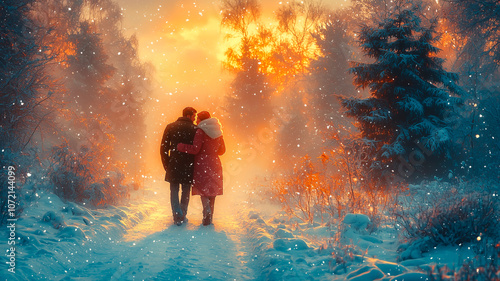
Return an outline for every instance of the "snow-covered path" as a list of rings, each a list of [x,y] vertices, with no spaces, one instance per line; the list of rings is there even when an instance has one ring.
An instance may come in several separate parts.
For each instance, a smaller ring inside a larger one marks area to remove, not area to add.
[[[100,262],[81,269],[73,275],[78,277],[89,276],[99,277],[109,280],[237,280],[251,279],[251,271],[245,267],[242,260],[244,253],[240,252],[241,245],[240,241],[230,239],[238,236],[233,228],[206,227],[200,226],[201,223],[190,223],[180,227],[171,225],[160,231],[149,235],[141,239],[129,241],[123,241],[108,249],[97,250],[100,254]],[[156,222],[162,224],[161,220]],[[123,238],[127,239],[128,234]]]
[[[191,197],[189,212],[190,216],[188,223],[181,226],[171,224],[171,213],[169,204],[158,203],[154,213],[139,224],[128,231],[123,238],[130,247],[120,247],[128,251],[122,260],[122,266],[112,277],[117,280],[244,280],[251,279],[251,270],[246,267],[244,261],[245,255],[240,228],[236,220],[236,214],[224,212],[215,213],[215,226],[201,226],[201,204],[199,204],[199,196]],[[158,198],[168,199],[168,192],[160,192]]]
[[[248,257],[242,237],[241,229],[237,220],[238,212],[237,207],[227,205],[231,200],[220,199],[216,204],[214,219],[215,225],[201,226],[201,206],[198,196],[192,197],[188,214],[189,222],[181,226],[172,225],[168,187],[159,186],[153,189],[138,192],[127,207],[112,208],[105,210],[93,211],[71,203],[65,203],[52,194],[40,192],[38,202],[27,209],[19,221],[19,230],[17,234],[23,242],[18,247],[17,269],[15,274],[10,274],[5,271],[0,273],[1,280],[238,280],[254,280],[252,270],[246,266]],[[57,218],[49,221],[43,221],[48,211],[52,211]],[[62,221],[65,226],[58,228],[53,227],[55,221]]]

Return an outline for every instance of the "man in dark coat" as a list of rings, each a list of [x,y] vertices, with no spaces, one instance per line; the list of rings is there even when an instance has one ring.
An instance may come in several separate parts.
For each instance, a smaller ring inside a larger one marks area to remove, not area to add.
[[[177,143],[187,143],[192,144],[197,128],[193,123],[196,117],[197,111],[191,107],[186,107],[183,111],[183,116],[178,118],[175,122],[168,124],[164,132],[160,149],[162,162],[166,173],[165,180],[170,183],[170,197],[174,223],[180,225],[185,221],[190,197],[190,190],[193,179],[194,159],[194,155],[189,154],[177,151]],[[182,185],[182,193],[180,203],[179,202],[179,190]]]

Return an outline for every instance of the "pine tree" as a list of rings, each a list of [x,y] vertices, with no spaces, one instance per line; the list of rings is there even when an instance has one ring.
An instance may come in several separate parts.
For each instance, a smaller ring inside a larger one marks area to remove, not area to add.
[[[422,176],[435,176],[437,171],[444,170],[445,161],[451,159],[451,125],[448,119],[462,92],[457,83],[458,75],[444,70],[443,65],[444,60],[434,55],[440,50],[432,44],[438,40],[435,29],[435,22],[431,22],[430,27],[423,27],[418,14],[420,7],[400,8],[376,27],[363,26],[359,39],[363,52],[376,61],[372,63],[354,63],[349,71],[355,75],[354,83],[359,88],[368,88],[372,97],[364,99],[356,98],[343,98],[341,103],[347,110],[347,114],[356,118],[364,140],[374,149],[368,163],[368,168],[372,177],[390,179],[394,176],[418,179]]]

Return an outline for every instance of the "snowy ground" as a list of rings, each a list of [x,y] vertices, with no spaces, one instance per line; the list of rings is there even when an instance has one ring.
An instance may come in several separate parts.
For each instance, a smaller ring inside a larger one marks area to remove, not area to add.
[[[319,223],[308,225],[291,220],[261,203],[245,201],[232,196],[231,191],[216,200],[215,226],[201,227],[201,206],[198,196],[192,197],[188,216],[190,221],[181,227],[172,225],[166,183],[160,183],[156,188],[135,193],[131,204],[121,207],[114,207],[103,210],[93,210],[71,203],[65,203],[53,194],[40,191],[35,204],[28,206],[17,223],[16,235],[18,237],[15,275],[8,272],[7,257],[3,255],[0,262],[4,265],[0,275],[2,280],[294,280],[426,280],[426,275],[420,272],[433,266],[445,264],[452,268],[458,268],[464,259],[474,257],[474,253],[467,246],[438,248],[398,263],[398,233],[390,226],[383,226],[373,233],[366,232],[366,217],[362,215],[350,215],[347,221],[334,224]],[[0,242],[1,249],[7,249],[7,238]]]
[[[99,210],[92,210],[70,203],[63,203],[56,195],[39,191],[37,203],[27,208],[17,223],[16,235],[20,238],[17,249],[16,274],[9,273],[6,266],[0,276],[5,276],[6,280],[201,280],[246,280],[251,279],[251,274],[244,264],[242,245],[238,239],[241,235],[234,216],[223,212],[215,216],[218,225],[205,227],[201,226],[201,205],[198,197],[193,197],[190,206],[191,220],[181,227],[172,225],[166,188],[159,188],[154,191],[141,191],[134,195],[137,203],[122,207]],[[8,258],[2,256],[2,265]],[[6,249],[6,243],[2,243],[1,248]]]

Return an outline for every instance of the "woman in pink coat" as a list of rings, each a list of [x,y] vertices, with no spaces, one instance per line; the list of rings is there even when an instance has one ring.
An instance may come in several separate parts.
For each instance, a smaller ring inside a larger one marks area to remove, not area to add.
[[[223,179],[221,162],[218,156],[225,153],[225,145],[222,134],[221,126],[218,120],[210,117],[210,113],[206,111],[198,112],[197,119],[197,124],[198,128],[193,141],[193,145],[179,143],[177,147],[177,151],[195,154],[193,183],[192,190],[192,195],[201,195],[201,199],[203,207],[203,225],[208,225],[212,223],[214,210],[215,196],[223,194]]]

